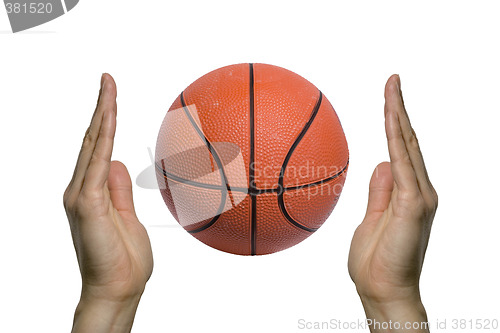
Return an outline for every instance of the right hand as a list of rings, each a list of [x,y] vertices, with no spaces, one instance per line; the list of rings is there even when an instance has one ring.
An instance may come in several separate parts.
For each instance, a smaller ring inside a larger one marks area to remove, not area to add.
[[[419,280],[433,220],[437,207],[437,195],[429,179],[415,133],[411,126],[401,94],[399,76],[395,75],[388,80],[385,91],[386,102],[385,106],[386,132],[391,162],[382,163],[378,165],[370,181],[368,206],[364,220],[357,229],[353,238],[349,258],[349,272],[366,309],[371,306],[385,309],[408,307],[423,311],[420,298]]]

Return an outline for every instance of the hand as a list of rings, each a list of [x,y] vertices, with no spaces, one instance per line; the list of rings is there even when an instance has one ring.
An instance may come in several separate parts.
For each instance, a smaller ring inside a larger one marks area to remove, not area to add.
[[[153,261],[151,246],[147,232],[136,216],[133,201],[131,180],[125,165],[116,161],[110,162],[116,126],[116,85],[111,75],[103,74],[101,81],[101,88],[97,106],[90,125],[86,133],[73,176],[64,194],[64,204],[69,222],[82,278],[82,294],[75,316],[73,331],[83,332],[86,328],[89,332],[130,331],[137,306],[146,284],[152,273]]]
[[[437,207],[437,195],[429,179],[419,145],[405,109],[400,88],[400,76],[394,75],[388,80],[385,90],[385,124],[391,163],[385,162],[378,165],[370,181],[368,206],[365,218],[354,234],[349,255],[349,272],[364,305],[368,317],[402,321],[409,320],[426,319],[425,312],[420,299],[419,280],[433,220]]]

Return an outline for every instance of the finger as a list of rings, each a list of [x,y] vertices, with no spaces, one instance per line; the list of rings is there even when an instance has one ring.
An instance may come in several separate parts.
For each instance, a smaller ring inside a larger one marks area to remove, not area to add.
[[[393,188],[394,181],[391,170],[391,166],[389,162],[383,162],[378,165],[375,169],[372,175],[369,186],[369,194],[367,210],[366,215],[376,214],[380,214],[384,212],[387,208],[391,199]]]
[[[85,134],[85,135],[72,178],[68,187],[78,192],[80,191],[83,181],[90,159],[95,148],[98,133],[99,133],[102,122],[103,114],[104,110],[102,97],[103,85],[109,75],[103,74],[101,78],[101,88],[100,90],[96,108],[92,117],[91,122]]]
[[[110,197],[114,207],[121,213],[126,213],[135,215],[135,211],[134,207],[132,189],[132,183],[127,169],[125,165],[118,161],[112,161],[110,167],[108,179],[108,188],[110,193]]]
[[[98,190],[103,189],[109,173],[110,162],[113,148],[114,138],[116,127],[116,87],[113,80],[106,79],[103,85],[102,100],[103,113],[104,113],[102,122],[98,136],[96,141],[94,150],[91,156],[82,186],[82,190]]]
[[[402,134],[398,119],[397,113],[390,109],[386,113],[386,134],[388,142],[389,153],[391,161],[391,169],[394,180],[398,189],[412,193],[418,193],[419,191],[417,180]]]
[[[389,80],[388,85],[392,85],[387,88],[387,94],[392,96],[386,99],[390,102],[389,108],[397,113],[402,134],[416,177],[419,188],[423,192],[430,190],[430,182],[425,165],[415,132],[412,127],[407,113],[405,108],[401,90],[400,79],[399,75],[393,75]]]

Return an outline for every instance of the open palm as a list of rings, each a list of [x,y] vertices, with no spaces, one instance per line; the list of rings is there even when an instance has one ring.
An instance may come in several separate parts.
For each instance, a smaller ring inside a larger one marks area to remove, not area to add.
[[[370,181],[368,206],[364,220],[357,229],[353,238],[349,258],[349,271],[360,295],[381,302],[403,300],[419,296],[419,279],[433,219],[437,206],[437,194],[429,180],[417,139],[405,110],[400,88],[399,76],[395,75],[388,80],[385,91],[386,104],[385,105],[386,131],[391,162],[385,162],[378,165]]]
[[[69,221],[82,277],[82,296],[111,301],[120,301],[141,295],[153,269],[153,261],[150,241],[145,229],[136,216],[132,196],[132,183],[126,167],[118,161],[110,162],[116,126],[116,86],[111,76],[104,74],[101,83],[101,90],[97,107],[90,126],[85,136],[73,177],[64,194],[64,203]]]

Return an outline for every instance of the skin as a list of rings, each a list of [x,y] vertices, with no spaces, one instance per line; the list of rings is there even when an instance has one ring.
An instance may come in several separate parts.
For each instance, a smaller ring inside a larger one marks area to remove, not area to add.
[[[112,77],[105,73],[102,77],[98,103],[90,125],[85,135],[73,176],[64,194],[64,204],[69,222],[82,278],[82,289],[81,298],[76,310],[74,319],[73,332],[130,332],[138,303],[153,269],[153,259],[149,238],[145,229],[136,216],[133,203],[131,179],[125,166],[119,162],[110,160],[116,126],[116,86]]]
[[[392,75],[385,86],[385,127],[391,163],[385,162],[377,166],[370,181],[368,206],[364,220],[357,229],[352,240],[348,265],[350,275],[355,284],[368,318],[380,322],[396,321],[402,323],[427,322],[426,313],[421,301],[419,287],[419,280],[433,220],[437,208],[438,200],[437,194],[429,179],[415,133],[411,126],[404,104],[401,91],[401,83],[398,75]],[[371,332],[396,332],[399,330],[385,330],[372,326]],[[408,329],[403,332],[427,332],[429,329]]]
[[[145,229],[136,216],[133,201],[131,179],[125,166],[117,161],[111,161],[117,114],[116,95],[116,85],[111,75],[103,74],[101,81],[101,87],[97,106],[84,139],[73,176],[64,194],[64,203],[70,226],[82,278],[82,289],[80,301],[76,309],[72,332],[130,332],[139,301],[153,270],[153,258],[149,238]],[[364,221],[357,229],[353,238],[349,258],[349,272],[355,284],[368,318],[380,322],[418,322],[427,320],[425,310],[420,299],[419,280],[432,222],[437,206],[437,195],[429,180],[415,134],[410,125],[401,94],[399,77],[395,75],[388,80],[385,92],[386,103],[385,107],[386,129],[391,162],[384,162],[377,166],[370,183],[368,207]],[[389,332],[398,330],[379,330],[372,325],[371,332]],[[425,332],[428,330],[414,330],[414,332]]]

